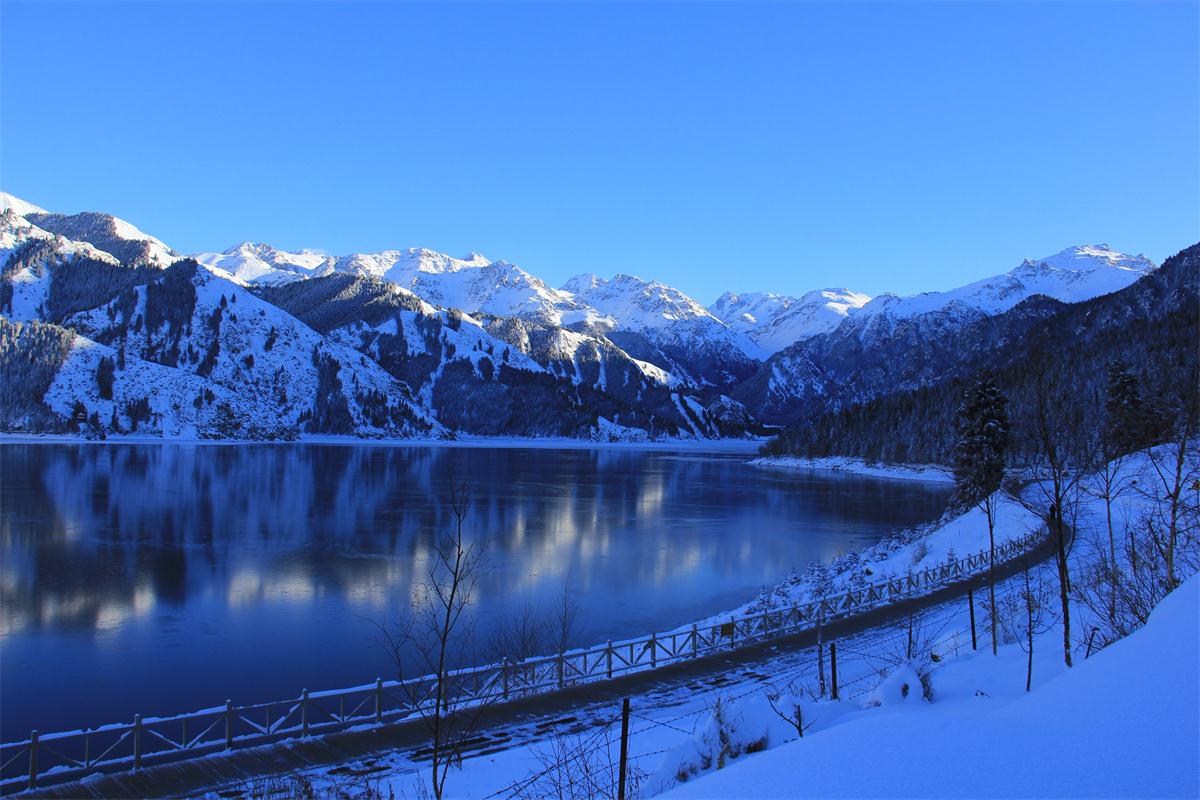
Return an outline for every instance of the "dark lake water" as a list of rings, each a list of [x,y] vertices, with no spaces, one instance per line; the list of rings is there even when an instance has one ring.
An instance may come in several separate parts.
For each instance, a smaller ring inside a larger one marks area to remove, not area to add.
[[[466,528],[487,546],[474,606],[479,640],[526,608],[552,609],[569,586],[579,613],[571,637],[575,647],[662,630],[736,606],[789,572],[939,515],[949,494],[940,486],[821,473],[783,473],[750,467],[747,454],[624,449],[552,449],[338,445],[36,444],[0,443],[0,738],[7,742],[29,734],[131,719],[133,714],[161,715],[224,703],[272,700],[394,676],[369,620],[386,621],[408,603],[427,566],[427,546],[452,520],[444,501],[449,475],[468,483],[473,501]]]

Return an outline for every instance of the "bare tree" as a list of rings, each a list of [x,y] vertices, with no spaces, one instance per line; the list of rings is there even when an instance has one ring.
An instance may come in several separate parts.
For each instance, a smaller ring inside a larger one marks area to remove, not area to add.
[[[806,693],[815,697],[815,692],[799,684],[795,678],[782,687],[772,684],[766,694],[766,699],[773,712],[786,723],[794,727],[799,738],[803,738],[804,734],[815,724],[815,720],[806,720],[803,710],[803,702]]]
[[[527,800],[591,800],[595,798],[614,800],[619,796],[619,765],[613,756],[615,738],[612,731],[613,723],[612,719],[592,732],[554,732],[546,744],[532,748],[532,754],[537,764],[525,777],[509,786],[505,791],[506,796]],[[632,764],[626,766],[626,797],[637,797],[646,778],[645,773]]]
[[[579,610],[579,606],[571,576],[569,574],[564,580],[562,593],[554,610],[553,621],[557,650],[560,654],[565,652],[570,642],[574,629]]]
[[[1071,416],[1061,398],[1052,393],[1044,367],[1035,367],[1032,401],[1035,427],[1033,432],[1041,460],[1035,485],[1042,488],[1042,497],[1049,507],[1031,509],[1040,513],[1045,512],[1047,523],[1054,541],[1063,634],[1063,653],[1066,666],[1072,667],[1071,619],[1070,612],[1071,580],[1068,559],[1069,550],[1064,515],[1073,512],[1084,466],[1092,462],[1089,454],[1094,448],[1094,437],[1085,436],[1081,422]]]
[[[495,661],[506,659],[511,662],[518,662],[544,654],[550,646],[549,628],[545,615],[527,601],[513,616],[495,622],[489,641],[488,656]]]
[[[430,564],[423,583],[416,589],[411,606],[392,627],[377,623],[394,664],[402,690],[427,728],[431,739],[430,777],[433,796],[442,800],[450,767],[461,762],[464,749],[489,698],[469,692],[455,681],[454,667],[474,663],[474,631],[464,615],[471,604],[478,578],[482,546],[466,539],[463,526],[471,506],[466,483],[456,483],[450,475],[448,506],[453,519],[451,530],[438,535],[430,550]]]
[[[1200,473],[1193,449],[1197,426],[1197,415],[1194,403],[1190,403],[1183,409],[1169,442],[1150,451],[1150,459],[1165,506],[1162,542],[1160,546],[1165,564],[1166,591],[1171,591],[1179,584],[1176,560],[1182,517],[1185,510],[1187,490],[1191,489]]]

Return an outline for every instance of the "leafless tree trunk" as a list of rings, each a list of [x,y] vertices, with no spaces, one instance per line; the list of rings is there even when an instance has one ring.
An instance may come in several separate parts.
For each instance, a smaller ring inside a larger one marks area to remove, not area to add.
[[[431,740],[430,778],[433,794],[439,800],[443,799],[450,766],[461,762],[464,744],[474,729],[488,698],[470,697],[453,685],[451,667],[472,663],[474,654],[472,631],[464,615],[472,601],[478,577],[481,549],[477,542],[468,542],[464,534],[464,523],[469,511],[470,503],[466,485],[455,483],[451,475],[448,504],[453,519],[451,531],[442,533],[431,548],[429,568],[424,582],[417,590],[412,606],[393,627],[378,624],[396,667],[401,688],[427,727]]]
[[[1187,413],[1188,419],[1181,423],[1173,439],[1169,444],[1151,451],[1151,462],[1164,494],[1162,499],[1166,502],[1166,533],[1163,547],[1166,572],[1166,591],[1170,592],[1179,584],[1176,566],[1176,555],[1180,529],[1180,520],[1185,500],[1185,492],[1197,478],[1196,465],[1190,457],[1190,442],[1195,433],[1195,419],[1193,414]]]
[[[1104,499],[1109,550],[1108,555],[1109,562],[1110,594],[1108,613],[1110,625],[1115,621],[1117,606],[1118,584],[1117,550],[1115,544],[1115,531],[1113,517],[1113,504],[1126,488],[1121,478],[1121,470],[1125,461],[1124,457],[1109,457],[1105,455],[1096,474],[1099,484],[1099,496]]]
[[[997,618],[995,590],[995,541],[994,536],[997,496],[995,491],[986,497],[981,503],[987,519],[989,538],[989,599],[992,648],[994,657],[998,653],[997,630]]]
[[[555,609],[554,620],[557,648],[559,653],[564,653],[568,647],[574,628],[579,609],[578,603],[570,575],[564,581],[563,590],[560,601]]]
[[[1081,474],[1080,468],[1088,459],[1080,459],[1073,465],[1067,460],[1067,445],[1080,439],[1083,432],[1067,430],[1067,423],[1052,405],[1053,401],[1043,372],[1037,372],[1034,388],[1034,399],[1037,438],[1048,474],[1050,485],[1047,521],[1055,541],[1062,623],[1064,660],[1067,667],[1072,667],[1070,606],[1069,601],[1071,590],[1064,516],[1064,508],[1071,490],[1076,486]]]

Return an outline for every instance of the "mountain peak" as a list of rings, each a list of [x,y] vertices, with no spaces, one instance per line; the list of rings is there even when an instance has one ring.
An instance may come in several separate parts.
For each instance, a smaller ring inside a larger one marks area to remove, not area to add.
[[[16,197],[6,192],[0,192],[0,212],[11,210],[16,214],[23,216],[36,213],[48,213],[43,209],[33,204]]]

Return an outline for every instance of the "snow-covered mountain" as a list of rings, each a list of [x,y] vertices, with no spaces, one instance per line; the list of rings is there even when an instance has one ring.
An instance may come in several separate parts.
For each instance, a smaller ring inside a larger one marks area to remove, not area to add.
[[[1010,311],[1024,301],[1038,295],[1072,303],[1122,290],[1157,268],[1147,257],[1121,254],[1104,245],[1080,245],[1042,259],[1028,259],[1008,273],[980,280],[951,291],[925,293],[907,297],[884,294],[851,311],[843,322],[830,332],[797,342],[772,356],[754,377],[739,386],[734,396],[762,420],[787,422],[821,403],[826,403],[848,384],[890,385],[885,377],[932,341],[945,341],[948,347],[955,332],[981,320]],[[870,397],[859,391],[836,402],[859,402]]]
[[[631,357],[673,374],[678,382],[694,389],[711,388],[726,391],[751,372],[767,352],[747,336],[731,329],[695,300],[664,284],[620,274],[608,281],[593,275],[579,275],[558,290],[519,267],[506,261],[493,261],[474,253],[460,259],[422,248],[333,256],[307,251],[287,252],[262,244],[244,243],[222,253],[205,253],[194,256],[200,263],[223,270],[236,278],[256,285],[276,285],[339,273],[383,279],[403,287],[437,308],[458,309],[470,315],[517,318],[597,335],[624,334],[626,343],[615,335],[607,337]]]
[[[143,232],[130,223],[111,215],[97,212],[86,212],[70,215],[31,211],[22,215],[30,222],[51,233],[79,242],[86,242],[110,254],[129,266],[144,266],[165,267],[182,257],[160,240]]]
[[[438,308],[454,308],[470,313],[480,312],[500,316],[520,316],[558,324],[595,321],[593,314],[565,293],[547,286],[544,282],[514,265],[503,261],[493,262],[474,252],[463,260],[422,248],[332,256],[313,251],[288,252],[263,244],[244,243],[221,253],[205,253],[194,256],[200,263],[219,268],[251,284],[270,285],[339,273],[383,279],[405,287]]]
[[[7,326],[0,366],[15,386],[25,380],[28,363],[40,364],[32,391],[49,416],[21,404],[19,419],[40,420],[77,416],[76,399],[115,430],[139,422],[171,435],[291,436],[301,432],[336,432],[363,435],[448,435],[453,433],[611,437],[742,435],[763,420],[781,423],[830,404],[859,402],[891,387],[901,370],[913,380],[935,380],[940,348],[953,348],[956,331],[1019,309],[1035,294],[1070,303],[1119,290],[1156,269],[1151,261],[1100,245],[1078,246],[953,290],[902,297],[886,294],[873,299],[845,289],[822,289],[795,297],[768,293],[724,294],[709,308],[671,286],[621,273],[609,279],[583,273],[557,289],[515,265],[471,254],[462,259],[419,248],[337,256],[250,243],[188,259],[121,219],[95,212],[63,216],[0,193],[0,316],[31,326]],[[99,371],[107,370],[116,353],[122,364],[101,397]],[[1007,330],[1002,322],[971,340],[985,343]],[[1057,313],[1045,300],[1032,314]],[[41,354],[12,357],[17,348]]]
[[[871,299],[868,295],[837,288],[810,291],[800,297],[764,292],[740,293],[727,292],[708,308],[713,315],[722,320],[733,330],[747,335],[767,353],[772,354],[800,340],[833,330],[842,322],[851,311],[861,307]]]
[[[1031,296],[1039,294],[1065,302],[1077,302],[1122,289],[1155,269],[1156,265],[1143,255],[1132,256],[1117,252],[1104,244],[1071,247],[1042,259],[1027,259],[1008,273],[980,280],[949,291],[923,293],[906,297],[884,294],[865,304],[857,316],[886,315],[896,319],[907,318],[944,310],[956,306],[990,315],[1004,312]]]
[[[542,435],[631,439],[671,436],[741,435],[750,421],[737,403],[720,397],[707,401],[683,393],[684,383],[656,365],[633,358],[600,334],[563,328],[556,306],[571,309],[575,301],[509,264],[473,257],[461,261],[417,250],[336,259],[313,253],[286,254],[265,246],[242,246],[206,264],[180,257],[167,267],[157,240],[106,214],[55,215],[6,196],[0,218],[0,322],[0,380],[17,391],[0,392],[0,425],[25,430],[75,430],[97,436],[116,432],[188,437],[289,438],[305,432],[367,436]],[[450,301],[505,313],[479,312],[478,319],[453,307]],[[438,308],[401,284],[416,286],[448,307]],[[23,211],[57,230],[45,230],[18,212]],[[594,324],[594,315],[578,314],[583,328]]]

